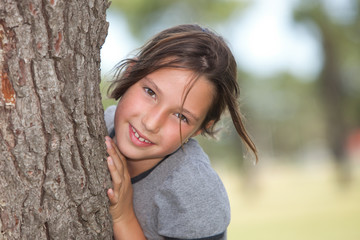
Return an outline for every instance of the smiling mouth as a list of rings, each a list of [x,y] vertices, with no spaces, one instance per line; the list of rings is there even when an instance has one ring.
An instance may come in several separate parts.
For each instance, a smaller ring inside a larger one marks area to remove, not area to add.
[[[131,126],[132,130],[133,131],[135,136],[139,141],[147,143],[152,143],[152,142],[142,137],[140,137],[140,136],[137,132],[135,128]]]

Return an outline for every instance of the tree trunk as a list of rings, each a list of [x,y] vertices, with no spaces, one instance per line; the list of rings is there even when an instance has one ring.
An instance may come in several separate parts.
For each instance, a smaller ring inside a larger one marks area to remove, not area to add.
[[[112,239],[111,220],[108,213],[108,202],[105,189],[109,186],[110,180],[105,160],[106,152],[104,143],[105,127],[99,87],[100,79],[100,50],[107,33],[106,10],[109,4],[107,0],[0,0],[0,186],[0,240],[5,239]]]
[[[320,90],[320,94],[323,104],[326,116],[326,130],[329,146],[334,156],[334,158],[338,172],[338,178],[341,183],[347,183],[351,177],[351,173],[345,153],[345,144],[348,131],[344,115],[345,97],[343,89],[341,67],[340,68],[341,59],[337,54],[338,50],[333,35],[328,28],[320,23],[318,23],[321,30],[323,40],[322,41],[322,45],[324,56],[324,65],[319,79],[321,88]]]

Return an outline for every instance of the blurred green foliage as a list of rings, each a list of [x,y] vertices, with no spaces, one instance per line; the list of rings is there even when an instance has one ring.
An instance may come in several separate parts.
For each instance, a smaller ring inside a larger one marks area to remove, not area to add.
[[[111,7],[121,12],[126,18],[131,31],[134,36],[140,38],[145,38],[151,36],[165,27],[172,25],[183,23],[199,23],[209,25],[228,20],[229,16],[239,10],[244,8],[248,3],[248,1],[242,1],[230,0],[226,1],[216,0],[150,0],[134,0],[130,1],[126,0],[113,0]]]
[[[102,96],[102,102],[104,109],[112,105],[116,105],[117,103],[114,99],[110,99],[108,96],[107,92],[111,82],[109,81],[105,81],[103,80],[100,85],[100,89]]]
[[[245,112],[249,112],[252,131],[259,146],[262,146],[262,151],[278,155],[280,154],[291,155],[297,154],[302,148],[306,148],[309,143],[309,136],[313,139],[324,139],[324,130],[322,122],[322,110],[319,102],[319,98],[314,87],[316,84],[311,81],[300,81],[287,73],[283,73],[266,79],[249,79],[243,83],[243,88],[247,90],[243,94],[243,100],[246,104],[245,108]]]

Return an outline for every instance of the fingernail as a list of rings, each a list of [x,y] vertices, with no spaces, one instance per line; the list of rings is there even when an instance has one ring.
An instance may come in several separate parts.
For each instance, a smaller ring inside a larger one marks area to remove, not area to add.
[[[111,149],[112,148],[111,144],[108,139],[105,141],[105,142],[108,149]]]
[[[109,165],[113,165],[113,161],[111,157],[109,157],[107,158]]]

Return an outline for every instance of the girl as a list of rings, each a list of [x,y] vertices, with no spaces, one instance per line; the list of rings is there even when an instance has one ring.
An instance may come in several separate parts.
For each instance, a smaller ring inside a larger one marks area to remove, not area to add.
[[[110,97],[119,100],[117,107],[111,107],[106,110],[105,117],[111,138],[106,138],[108,153],[108,167],[112,177],[113,189],[108,190],[115,239],[226,239],[226,230],[230,220],[230,210],[228,198],[223,184],[211,166],[207,156],[193,137],[200,134],[213,136],[215,125],[227,107],[237,131],[247,146],[256,154],[256,148],[246,132],[241,119],[237,101],[239,90],[236,77],[237,69],[233,55],[222,38],[212,32],[197,25],[180,25],[161,32],[142,47],[136,57],[124,60],[118,67],[115,79],[110,88]]]

